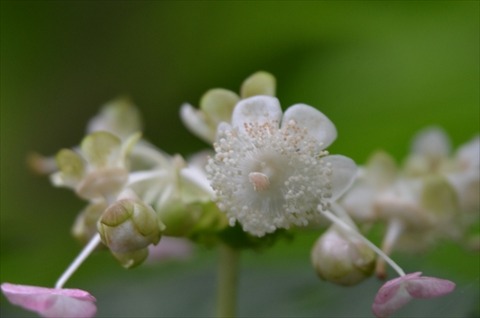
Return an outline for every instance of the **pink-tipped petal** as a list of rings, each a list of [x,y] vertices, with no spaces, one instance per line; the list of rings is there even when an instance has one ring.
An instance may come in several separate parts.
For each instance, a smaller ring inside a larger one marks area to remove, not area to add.
[[[95,303],[96,299],[86,291],[75,289],[63,289],[49,288],[34,286],[10,284],[11,283],[2,283],[1,289],[8,300],[13,304],[38,313],[43,317],[53,318],[57,317],[68,318],[89,318],[95,316],[97,309]]]
[[[453,291],[455,287],[454,283],[450,281],[431,277],[421,277],[421,272],[416,272],[389,281],[382,286],[376,296],[372,306],[372,310],[376,317],[383,318],[388,317],[405,305],[414,298],[424,299],[437,297],[445,295]]]

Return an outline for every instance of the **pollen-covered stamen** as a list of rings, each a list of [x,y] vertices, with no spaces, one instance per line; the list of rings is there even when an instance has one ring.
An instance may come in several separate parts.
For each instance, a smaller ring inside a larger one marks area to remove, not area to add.
[[[251,172],[248,177],[249,177],[249,180],[252,185],[254,190],[258,192],[262,192],[267,190],[270,186],[270,181],[267,175],[264,174],[260,172]]]

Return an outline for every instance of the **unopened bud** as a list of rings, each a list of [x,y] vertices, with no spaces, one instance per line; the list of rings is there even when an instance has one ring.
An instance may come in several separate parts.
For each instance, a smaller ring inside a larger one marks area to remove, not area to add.
[[[97,232],[97,222],[107,207],[107,203],[104,201],[100,201],[95,203],[90,203],[77,217],[71,231],[74,237],[81,242],[86,244]]]
[[[311,259],[313,266],[319,277],[327,281],[341,285],[348,286],[357,284],[371,275],[374,269],[375,254],[371,249],[362,242],[358,241],[344,233],[333,225],[316,242],[311,252]]]
[[[108,207],[101,217],[97,225],[100,234],[103,242],[114,253],[122,254],[129,253],[145,248],[151,244],[157,244],[161,237],[161,232],[165,229],[165,225],[158,219],[156,213],[151,207],[136,199],[121,199]]]

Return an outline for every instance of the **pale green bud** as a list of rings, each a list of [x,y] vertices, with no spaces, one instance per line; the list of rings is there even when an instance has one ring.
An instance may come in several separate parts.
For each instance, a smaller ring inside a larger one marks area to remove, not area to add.
[[[87,131],[89,133],[97,131],[107,131],[123,139],[125,139],[136,132],[142,130],[142,122],[140,113],[129,97],[120,97],[113,100],[104,105],[99,113],[88,122]]]
[[[246,79],[242,84],[240,91],[241,98],[244,99],[253,96],[260,95],[275,96],[276,86],[276,81],[275,77],[271,74],[263,71],[260,71],[253,74]]]
[[[55,157],[59,172],[52,175],[52,182],[56,185],[64,185],[70,187],[74,187],[83,177],[85,173],[86,167],[86,163],[80,155],[74,151],[69,149],[61,149]]]
[[[122,254],[130,253],[145,248],[151,244],[157,244],[160,240],[162,231],[165,229],[165,225],[158,219],[154,210],[140,200],[127,198],[128,199],[121,199],[108,207],[102,215],[98,222],[97,227],[103,242],[112,252]]]
[[[240,99],[238,95],[232,91],[220,88],[216,88],[208,91],[203,95],[200,101],[200,109],[205,113],[206,119],[215,131],[220,122],[229,122],[235,105]]]
[[[100,167],[111,166],[113,162],[117,161],[117,159],[120,155],[121,144],[121,140],[117,137],[110,133],[103,131],[98,131],[86,136],[81,143],[81,147],[82,153],[88,162],[92,167]]]
[[[332,226],[317,240],[311,252],[311,260],[314,268],[321,279],[337,284],[345,286],[349,286],[357,284],[372,274],[375,266],[375,253],[367,246],[362,242],[345,234],[339,229],[334,226]]]
[[[194,226],[197,221],[200,217],[202,213],[201,206],[194,204],[186,204],[179,198],[175,200],[171,198],[162,208],[157,210],[159,217],[166,226],[165,235],[172,236],[187,236]]]
[[[440,217],[448,215],[455,214],[459,211],[459,204],[457,195],[454,189],[450,183],[445,177],[438,175],[432,175],[424,179],[424,186],[421,195],[421,203],[423,207]]]
[[[104,201],[98,201],[100,202],[91,203],[78,215],[75,221],[71,231],[73,236],[78,240],[83,243],[88,243],[93,236],[97,233],[97,222],[107,207],[107,203]]]
[[[382,151],[377,151],[370,157],[368,161],[364,178],[368,184],[380,189],[388,186],[394,182],[398,175],[398,170],[397,166],[393,157],[387,153]]]

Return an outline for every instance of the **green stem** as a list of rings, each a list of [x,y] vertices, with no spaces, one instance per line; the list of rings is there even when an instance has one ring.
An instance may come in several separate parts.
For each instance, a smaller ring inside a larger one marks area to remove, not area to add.
[[[225,244],[221,244],[219,248],[219,267],[217,287],[217,317],[221,318],[226,317],[235,317],[236,308],[237,288],[238,279],[239,257],[240,255],[239,251]]]

